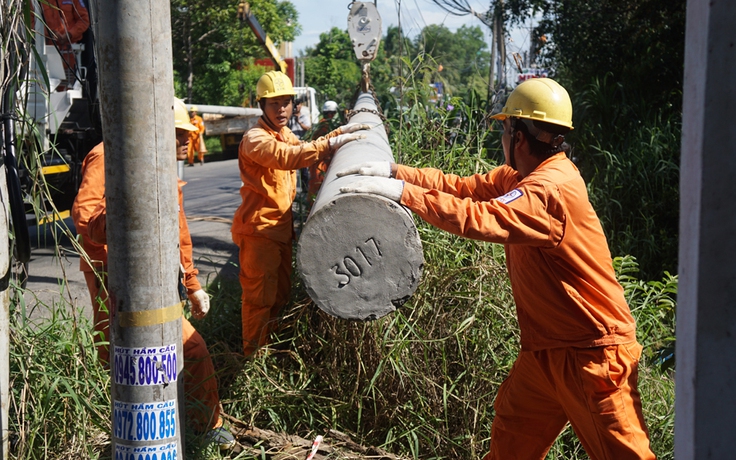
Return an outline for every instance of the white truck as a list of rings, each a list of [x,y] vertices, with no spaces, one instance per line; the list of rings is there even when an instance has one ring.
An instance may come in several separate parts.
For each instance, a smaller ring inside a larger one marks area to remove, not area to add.
[[[88,151],[102,140],[100,114],[97,93],[97,76],[93,32],[91,28],[84,33],[82,41],[71,45],[76,61],[76,80],[68,83],[61,56],[55,45],[46,43],[43,22],[38,19],[35,23],[35,42],[36,53],[30,57],[29,74],[25,85],[20,88],[20,98],[27,94],[26,114],[34,120],[39,134],[38,147],[41,152],[40,156],[30,154],[33,150],[19,152],[21,181],[30,202],[30,190],[38,181],[32,174],[39,170],[49,186],[50,198],[63,219],[67,217],[81,181],[81,164]],[[51,209],[47,200],[42,203],[41,214],[49,213]],[[34,217],[29,203],[28,208],[29,221]],[[90,18],[93,12],[88,4]]]
[[[205,127],[205,136],[220,136],[220,141],[224,158],[229,159],[237,158],[238,146],[245,132],[256,124],[263,111],[258,108],[251,108],[194,104],[187,104],[188,111],[194,109],[203,116]],[[310,117],[313,125],[319,122],[321,114],[320,108],[316,101],[316,90],[311,87],[295,87],[296,98],[305,97],[305,106],[310,110]]]

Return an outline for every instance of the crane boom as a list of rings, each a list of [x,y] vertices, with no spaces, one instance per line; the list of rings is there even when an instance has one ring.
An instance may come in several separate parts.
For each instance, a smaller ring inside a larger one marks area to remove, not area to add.
[[[287,65],[285,61],[281,56],[273,42],[263,29],[255,16],[252,12],[248,2],[240,2],[238,9],[238,18],[242,21],[246,22],[254,33],[257,39],[266,49],[269,54],[269,57],[273,62],[277,69],[284,73],[287,71]]]

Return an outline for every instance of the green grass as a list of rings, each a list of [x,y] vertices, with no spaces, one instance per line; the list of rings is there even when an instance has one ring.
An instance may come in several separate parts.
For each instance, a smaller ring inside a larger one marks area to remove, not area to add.
[[[207,282],[213,308],[205,320],[192,322],[208,343],[218,374],[221,400],[226,414],[261,428],[311,438],[331,428],[348,434],[359,444],[376,446],[412,459],[478,459],[487,451],[495,394],[518,353],[519,335],[502,246],[468,240],[437,230],[418,220],[417,225],[424,246],[425,268],[419,288],[407,304],[393,314],[371,323],[346,322],[326,315],[311,303],[295,275],[292,304],[286,311],[273,343],[248,361],[240,356],[240,288],[237,280],[218,277]],[[13,459],[68,458],[109,458],[110,401],[108,375],[96,362],[88,323],[71,304],[44,306],[19,302],[12,305],[11,343]],[[640,279],[636,259],[626,256],[615,259],[616,270],[639,326],[639,339],[644,348],[640,371],[640,390],[654,450],[660,459],[673,459],[674,409],[673,343],[677,278],[667,274],[656,282]],[[479,110],[456,101],[452,112],[419,106],[406,116],[401,131],[393,123],[391,135],[404,163],[420,166],[435,166],[464,175],[490,169],[498,155],[498,135],[483,128]],[[588,458],[569,427],[556,442],[547,458],[576,460]],[[218,458],[191,435],[188,439],[188,458]],[[52,319],[30,323],[28,309],[48,307]],[[237,458],[267,458],[263,455]]]

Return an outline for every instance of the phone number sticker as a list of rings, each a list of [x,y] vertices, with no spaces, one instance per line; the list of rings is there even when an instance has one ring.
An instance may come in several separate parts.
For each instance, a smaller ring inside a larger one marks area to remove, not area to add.
[[[164,402],[146,403],[138,403],[114,402],[113,425],[113,433],[116,438],[129,441],[152,441],[174,437],[176,433],[176,400],[169,400]],[[159,455],[158,460],[162,459]]]
[[[115,384],[133,386],[147,386],[165,384],[176,382],[177,376],[177,363],[176,344],[166,346],[150,348],[134,348],[114,347],[114,370],[113,375]]]
[[[115,460],[177,460],[177,447],[176,443],[169,443],[169,444],[149,446],[136,447],[118,444],[115,447]]]

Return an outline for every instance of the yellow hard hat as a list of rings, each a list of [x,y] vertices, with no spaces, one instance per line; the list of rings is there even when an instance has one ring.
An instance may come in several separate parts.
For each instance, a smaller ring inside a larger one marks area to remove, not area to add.
[[[184,103],[181,99],[175,98],[174,105],[174,111],[175,127],[181,129],[189,131],[195,131],[199,130],[190,122],[190,117]]]
[[[281,72],[275,71],[270,71],[261,76],[257,83],[257,100],[264,98],[270,98],[288,95],[295,97],[296,93],[288,76]]]
[[[572,118],[572,103],[566,90],[554,80],[547,78],[535,78],[524,81],[515,88],[509,96],[501,112],[491,115],[492,119],[503,120],[509,117],[515,117],[525,119],[536,120],[573,129]]]

